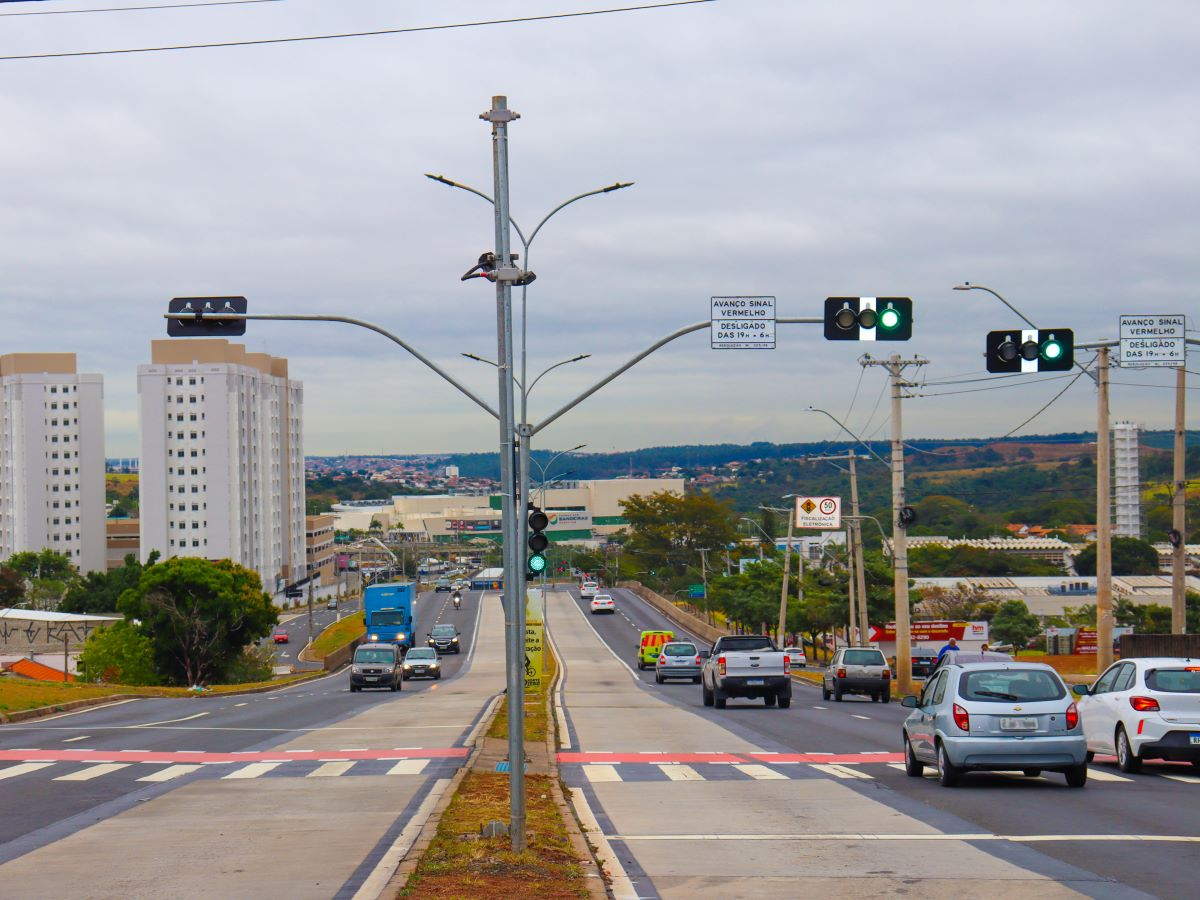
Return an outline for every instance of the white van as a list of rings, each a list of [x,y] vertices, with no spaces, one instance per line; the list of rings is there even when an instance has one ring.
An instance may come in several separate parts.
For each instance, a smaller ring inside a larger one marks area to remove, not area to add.
[[[587,600],[594,598],[598,590],[599,586],[596,582],[590,581],[586,581],[581,584],[580,591],[581,598]]]

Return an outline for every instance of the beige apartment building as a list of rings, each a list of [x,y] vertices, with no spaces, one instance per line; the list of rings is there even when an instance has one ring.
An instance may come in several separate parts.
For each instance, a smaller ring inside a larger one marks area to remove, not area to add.
[[[105,461],[103,419],[103,380],[100,374],[78,374],[74,353],[13,353],[0,356],[0,560],[19,552],[49,549],[67,557],[82,573],[105,570]]]
[[[305,516],[305,536],[306,570],[307,575],[321,585],[333,585],[335,578],[335,558],[334,545],[336,517],[330,513]]]

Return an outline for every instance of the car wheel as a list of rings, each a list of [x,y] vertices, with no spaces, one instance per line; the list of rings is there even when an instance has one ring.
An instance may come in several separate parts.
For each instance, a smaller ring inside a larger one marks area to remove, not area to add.
[[[398,686],[397,682],[393,681],[390,688],[392,692],[396,692],[398,690]]]
[[[834,691],[834,700],[837,702],[843,702],[843,692],[840,686],[835,686]]]
[[[881,695],[881,702],[885,704],[890,704],[890,690],[884,690]]]
[[[1094,751],[1089,750],[1085,754],[1085,762],[1090,764],[1094,761],[1095,755]]]
[[[698,684],[702,682],[700,676],[695,676],[692,680],[693,684]]]
[[[656,672],[655,677],[655,682],[658,684],[663,684],[664,680],[661,673]]]
[[[1042,770],[1039,768],[1028,768],[1023,770],[1023,775],[1026,777],[1033,778],[1041,776]]]
[[[953,787],[957,785],[962,771],[950,763],[944,744],[939,743],[937,749],[937,770],[939,783],[945,787]]]
[[[714,704],[714,699],[713,692],[706,687],[702,687],[702,691],[703,705],[706,707],[712,707]]]
[[[352,693],[357,692],[361,689],[359,687],[352,685],[350,687],[350,692]]]
[[[442,677],[440,670],[439,673],[435,676],[435,680],[441,680],[441,676]]]
[[[1123,726],[1118,726],[1116,742],[1116,753],[1118,765],[1121,771],[1127,773],[1136,773],[1140,771],[1142,766],[1142,760],[1134,754],[1127,735]]]
[[[1068,786],[1074,788],[1080,788],[1086,785],[1088,774],[1088,770],[1086,764],[1069,767],[1065,772],[1066,781]]]
[[[905,764],[905,770],[907,775],[911,777],[923,777],[925,766],[917,760],[912,750],[911,743],[906,732],[903,732]]]
[[[727,705],[727,697],[721,692],[717,690],[714,690],[714,706],[718,709],[725,709]]]
[[[790,708],[792,699],[790,695],[786,696],[779,696],[777,703],[779,708],[784,709]]]
[[[777,700],[777,696],[774,694],[768,694],[764,696],[764,702],[766,707],[775,707]]]
[[[644,669],[644,667],[643,663],[639,660],[637,663],[637,669],[640,671]]]
[[[823,686],[822,689],[822,697],[823,701],[829,701],[831,694],[829,690]]]

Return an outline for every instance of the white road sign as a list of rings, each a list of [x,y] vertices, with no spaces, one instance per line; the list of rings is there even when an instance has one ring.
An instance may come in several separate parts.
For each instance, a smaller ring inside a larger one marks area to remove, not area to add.
[[[775,349],[775,296],[725,296],[711,298],[711,312],[710,345],[712,349]]]
[[[1186,317],[1182,315],[1124,315],[1119,317],[1120,334],[1119,349],[1119,364],[1124,367],[1179,367],[1185,364]]]
[[[828,530],[838,530],[841,526],[841,497],[796,497],[795,527],[799,528],[810,528]]]

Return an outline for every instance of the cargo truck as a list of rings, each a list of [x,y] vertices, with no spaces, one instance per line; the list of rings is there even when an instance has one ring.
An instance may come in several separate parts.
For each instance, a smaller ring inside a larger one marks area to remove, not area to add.
[[[414,646],[414,633],[416,629],[416,596],[415,585],[411,583],[371,584],[364,590],[363,603],[365,618],[365,643],[393,643],[406,650]]]

